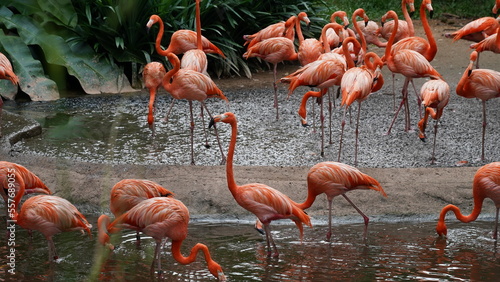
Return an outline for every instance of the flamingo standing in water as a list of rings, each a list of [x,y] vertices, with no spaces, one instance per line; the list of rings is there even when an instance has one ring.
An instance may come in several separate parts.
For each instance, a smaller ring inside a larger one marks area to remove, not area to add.
[[[286,60],[294,61],[298,59],[298,54],[295,50],[294,42],[288,38],[282,37],[276,37],[272,38],[266,39],[254,45],[246,51],[242,56],[247,59],[252,57],[256,57],[260,58],[265,61],[273,64],[273,72],[274,78],[273,82],[274,96],[274,106],[276,109],[276,119],[279,120],[278,97],[277,88],[278,88],[276,83],[277,79],[277,64]]]
[[[448,211],[452,211],[455,215],[457,219],[465,223],[468,223],[477,219],[481,212],[484,200],[487,198],[491,199],[494,203],[496,207],[496,213],[493,237],[497,241],[498,231],[498,224],[500,205],[500,162],[495,162],[482,166],[484,167],[479,168],[474,177],[473,184],[473,193],[474,205],[471,214],[467,216],[463,215],[458,207],[450,204],[444,207],[440,213],[439,219],[436,228],[437,234],[447,236],[447,227],[445,223],[445,217]]]
[[[199,251],[203,252],[210,273],[221,281],[225,281],[226,279],[220,265],[212,259],[208,248],[206,245],[199,243],[192,248],[189,257],[184,257],[181,252],[181,247],[182,243],[187,237],[189,218],[189,212],[186,206],[179,200],[169,197],[154,197],[141,202],[110,223],[110,218],[106,215],[101,215],[98,219],[99,242],[112,250],[115,247],[109,243],[110,239],[108,233],[116,233],[122,228],[128,228],[133,230],[140,231],[153,238],[156,242],[154,257],[151,267],[151,273],[154,273],[155,261],[157,264],[158,272],[161,272],[161,249],[163,238],[170,238],[172,242],[171,252],[174,259],[180,263],[185,265],[194,262]]]
[[[137,179],[123,179],[115,184],[112,188],[110,194],[110,209],[116,219],[117,218],[144,200],[155,197],[174,197],[174,193],[166,189],[157,183],[149,180]],[[139,230],[136,235],[137,241],[140,241]]]
[[[300,236],[301,242],[303,237],[303,223],[312,227],[309,216],[293,201],[286,195],[264,184],[254,183],[238,186],[234,178],[233,165],[233,160],[237,136],[237,120],[235,115],[230,112],[225,113],[225,114],[214,116],[210,123],[212,125],[218,122],[230,123],[231,127],[231,139],[227,156],[226,172],[228,187],[237,203],[242,207],[256,215],[259,221],[263,224],[266,237],[268,252],[268,256],[271,256],[271,245],[274,250],[273,257],[279,256],[277,248],[269,228],[270,223],[274,220],[285,219],[290,219],[294,221],[300,232]]]
[[[361,102],[367,99],[371,93],[379,90],[383,84],[383,79],[381,71],[383,64],[382,60],[373,51],[366,54],[364,61],[365,61],[366,65],[356,68],[354,62],[350,56],[346,56],[346,60],[348,65],[348,69],[342,77],[341,84],[342,97],[341,106],[345,106],[343,117],[341,124],[341,129],[338,158],[338,161],[340,161],[344,128],[345,124],[345,117],[348,109],[356,100],[358,103],[358,113],[355,134],[355,144],[354,165],[357,166],[357,157],[360,113],[361,109]],[[349,52],[347,47],[349,42],[357,42],[354,37],[349,37],[343,42],[344,53]]]
[[[44,184],[40,178],[23,166],[12,162],[0,161],[0,193],[5,202],[6,209],[9,205],[9,197],[11,202],[15,196],[11,196],[21,193],[20,191],[24,191],[21,197],[27,194],[35,193],[52,194],[49,188]],[[11,188],[15,189],[13,194]]]
[[[4,54],[0,52],[0,79],[4,79],[9,80],[15,85],[19,85],[19,80],[17,76],[13,71],[12,65],[8,59]],[[2,116],[3,100],[1,96],[0,97],[0,138],[2,135]]]
[[[405,118],[406,122],[405,127],[405,131],[410,131],[410,119],[409,108],[407,100],[408,92],[408,86],[413,78],[429,77],[435,79],[442,79],[441,75],[432,67],[427,59],[421,54],[413,50],[407,49],[403,49],[396,52],[392,52],[392,47],[394,43],[395,33],[393,33],[389,39],[386,47],[385,54],[382,60],[386,63],[389,69],[394,73],[400,73],[405,76],[405,80],[402,91],[402,100],[395,114],[387,133],[389,134],[400,110],[403,105],[405,105]],[[386,13],[382,18],[382,23],[388,18],[392,18],[394,23],[394,29],[397,30],[398,28],[397,14],[391,10]]]
[[[21,207],[19,213],[17,212],[21,199],[25,192],[25,185],[19,185],[19,190],[14,199],[14,211],[10,218],[22,227],[30,231],[36,230],[42,233],[45,237],[48,243],[49,255],[49,261],[57,260],[58,256],[56,250],[52,237],[58,233],[72,231],[85,231],[91,237],[91,231],[92,225],[88,223],[85,217],[79,212],[75,206],[65,199],[56,196],[48,195],[40,195],[32,197],[26,200]],[[18,179],[22,179],[20,176]]]
[[[482,147],[481,160],[485,160],[484,153],[485,131],[487,123],[486,118],[486,102],[490,99],[500,97],[500,72],[488,69],[473,69],[473,64],[477,59],[478,55],[477,51],[473,51],[470,56],[470,61],[468,65],[456,87],[456,93],[460,96],[467,98],[479,98],[482,102],[483,117],[482,128]]]
[[[384,197],[388,197],[379,182],[375,179],[363,173],[356,168],[343,163],[326,161],[316,164],[309,170],[307,178],[308,190],[307,198],[303,203],[298,205],[301,209],[306,209],[312,206],[317,196],[323,193],[326,195],[328,201],[329,217],[329,227],[326,236],[329,241],[332,234],[332,202],[335,197],[341,195],[350,203],[363,218],[365,226],[364,233],[366,238],[366,236],[369,219],[347,196],[346,193],[357,189],[371,189],[380,192]]]
[[[450,96],[450,88],[448,84],[444,81],[440,79],[435,80],[430,80],[423,84],[421,88],[420,94],[424,108],[424,117],[418,122],[419,132],[419,138],[425,142],[426,138],[425,130],[427,125],[428,117],[431,116],[435,120],[436,120],[434,128],[434,139],[433,150],[431,160],[431,164],[434,164],[435,160],[435,153],[437,130],[439,121],[443,113],[444,108],[448,103]]]

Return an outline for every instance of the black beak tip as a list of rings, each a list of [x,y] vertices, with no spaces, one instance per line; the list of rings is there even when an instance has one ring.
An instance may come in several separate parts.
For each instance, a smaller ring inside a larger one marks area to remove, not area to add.
[[[410,17],[414,17],[413,16],[415,12],[414,11],[409,13]]]
[[[211,120],[210,120],[208,128],[210,128],[215,125],[215,121],[212,117]]]
[[[422,138],[419,139],[423,142],[426,142],[426,137],[424,137]]]
[[[363,22],[365,23],[365,27],[367,27],[368,23],[368,21]]]

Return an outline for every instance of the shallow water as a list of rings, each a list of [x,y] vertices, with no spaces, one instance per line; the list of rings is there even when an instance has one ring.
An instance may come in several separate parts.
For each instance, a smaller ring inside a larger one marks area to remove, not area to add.
[[[447,239],[438,237],[434,230],[436,222],[371,222],[366,241],[362,236],[364,225],[359,223],[334,222],[332,242],[325,242],[326,227],[321,221],[312,228],[305,227],[303,244],[299,240],[299,233],[293,224],[271,224],[272,232],[281,253],[279,258],[267,258],[265,238],[255,231],[251,223],[239,221],[212,223],[207,220],[191,220],[189,227],[189,233],[182,249],[185,256],[198,241],[210,247],[213,259],[222,266],[229,281],[321,281],[344,280],[367,281],[382,280],[386,281],[415,280],[452,280],[495,281],[500,275],[500,253],[491,237],[494,218],[486,218],[469,224],[452,221],[448,222],[449,233]],[[181,265],[172,258],[169,251],[170,241],[162,254],[162,277],[151,277],[149,271],[154,251],[154,240],[143,235],[140,246],[136,245],[134,231],[123,231],[120,238],[114,238],[115,250],[109,254],[97,244],[96,229],[92,240],[76,231],[57,235],[54,240],[60,259],[55,263],[49,263],[47,245],[42,235],[35,232],[31,240],[26,231],[17,226],[16,233],[16,253],[15,276],[5,272],[11,268],[3,262],[0,268],[1,277],[11,278],[18,281],[52,280],[56,281],[119,280],[149,281],[158,278],[165,281],[198,281],[215,280],[207,270],[202,255],[198,255],[198,261],[189,265]],[[9,253],[6,246],[2,244],[0,251],[2,258]],[[5,220],[1,221],[1,231],[5,231]],[[103,264],[99,266],[99,254],[103,255]],[[88,217],[95,227],[96,217]]]

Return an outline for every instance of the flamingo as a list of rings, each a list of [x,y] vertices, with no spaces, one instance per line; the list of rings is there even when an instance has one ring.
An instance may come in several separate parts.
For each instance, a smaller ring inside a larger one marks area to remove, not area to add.
[[[0,193],[5,202],[5,205],[7,209],[7,216],[13,211],[9,208],[16,195],[23,193],[21,197],[27,194],[35,193],[52,194],[49,188],[44,184],[40,178],[23,166],[15,163],[4,161],[0,161]]]
[[[187,237],[189,218],[189,212],[186,206],[179,200],[169,197],[154,197],[141,202],[110,223],[110,218],[106,215],[101,215],[98,219],[98,237],[101,244],[113,250],[114,246],[108,242],[110,239],[108,233],[116,233],[122,228],[128,228],[134,230],[143,232],[154,239],[156,242],[154,257],[151,268],[152,273],[157,262],[158,271],[161,272],[161,249],[163,238],[170,238],[172,242],[171,250],[173,258],[180,263],[185,265],[194,262],[199,251],[203,252],[210,273],[221,281],[227,281],[220,265],[212,259],[208,248],[206,245],[199,243],[192,248],[189,257],[184,257],[181,252],[181,247],[182,243]]]
[[[284,22],[283,21],[275,24],[270,25],[267,27],[252,35],[244,35],[243,37],[245,41],[244,45],[248,45],[247,49],[260,42],[266,39],[274,37],[285,37],[294,40],[295,34],[295,24],[296,20],[303,21],[307,18],[307,14],[305,12],[301,12],[296,16],[294,15],[292,16]]]
[[[276,109],[276,119],[279,120],[278,97],[276,80],[277,82],[277,64],[286,60],[294,61],[298,59],[298,55],[295,49],[293,41],[287,38],[283,37],[273,37],[259,42],[247,50],[242,56],[247,59],[252,57],[256,57],[260,58],[265,61],[273,64],[273,72],[274,78],[273,82],[274,96],[274,106]]]
[[[302,32],[301,25],[299,18],[296,21],[296,30],[299,43],[298,52],[298,59],[301,65],[302,66],[306,65],[318,59],[318,58],[323,52],[323,47],[322,43],[318,40],[314,38],[309,38],[305,39]],[[308,27],[310,24],[310,20],[306,15],[304,19]]]
[[[445,217],[448,211],[452,210],[457,219],[465,223],[468,223],[477,219],[481,212],[483,203],[486,198],[492,199],[496,207],[496,213],[493,237],[497,241],[498,229],[498,222],[500,206],[500,162],[493,162],[480,167],[473,178],[473,194],[474,204],[473,209],[470,215],[466,216],[463,215],[458,207],[450,204],[444,207],[440,213],[439,219],[436,228],[437,234],[447,236],[447,227],[445,223]]]
[[[307,178],[308,192],[307,199],[302,203],[298,205],[301,209],[306,209],[312,206],[317,196],[323,193],[326,195],[328,201],[329,217],[329,227],[326,236],[327,240],[330,240],[332,233],[332,202],[335,196],[341,195],[349,202],[364,219],[365,228],[364,233],[366,238],[366,236],[369,219],[347,196],[346,193],[357,189],[371,189],[380,192],[384,197],[388,197],[379,182],[375,179],[363,173],[356,168],[343,163],[338,162],[326,161],[317,164],[310,168]]]
[[[268,252],[268,256],[271,256],[271,244],[274,250],[273,257],[278,257],[279,255],[277,248],[269,228],[270,223],[274,220],[285,219],[290,219],[294,221],[300,233],[301,242],[303,237],[303,223],[312,227],[309,216],[293,201],[286,195],[264,184],[254,183],[238,186],[234,178],[233,165],[233,158],[236,145],[237,133],[237,120],[235,115],[229,111],[224,114],[214,116],[210,123],[211,126],[218,122],[230,123],[231,127],[231,138],[227,155],[226,172],[228,187],[234,198],[239,205],[249,211],[255,214],[260,222],[262,222],[266,236]]]
[[[490,51],[499,54],[500,52],[500,26],[497,30],[497,32],[489,36],[483,40],[477,43],[473,44],[471,44],[470,48],[473,49],[478,52],[476,63],[476,68],[479,68],[479,54],[484,51]]]
[[[15,85],[19,85],[19,80],[17,76],[13,71],[12,65],[8,59],[4,54],[0,52],[0,79],[4,79],[9,80]],[[0,138],[2,135],[2,116],[3,100],[1,96],[0,97]]]
[[[359,28],[363,34],[365,38],[367,45],[369,44],[373,44],[381,48],[386,46],[388,42],[384,42],[380,41],[380,28],[378,24],[374,21],[371,20],[366,23],[363,21],[358,21],[355,23]],[[356,32],[356,39],[360,40],[358,35]]]
[[[308,126],[306,119],[306,107],[308,99],[312,97],[322,98],[330,86],[339,85],[341,78],[345,71],[346,67],[345,59],[339,54],[329,52],[323,54],[326,59],[319,59],[304,66],[295,72],[279,80],[283,83],[289,83],[289,96],[293,93],[296,88],[300,86],[311,86],[318,87],[321,91],[310,91],[304,94],[298,113],[301,118],[301,124],[304,126]],[[322,131],[321,138],[321,156],[324,156],[324,126],[323,107],[321,103],[321,127]],[[330,23],[324,26],[322,34],[324,39],[325,31],[331,27],[338,29],[339,30],[343,27],[336,23]],[[323,41],[326,49],[329,49],[329,44],[325,41]]]
[[[358,113],[355,133],[356,135],[354,161],[354,165],[357,166],[357,160],[359,125],[361,106],[361,102],[367,99],[371,93],[379,90],[382,86],[383,82],[383,78],[380,70],[383,65],[382,60],[373,52],[366,53],[365,61],[366,65],[356,68],[354,62],[350,56],[346,58],[348,66],[348,69],[342,77],[341,83],[342,99],[341,106],[344,106],[344,112],[341,124],[341,130],[339,146],[338,161],[340,161],[345,120],[347,110],[356,100],[358,103]],[[344,52],[347,52],[347,42],[358,42],[352,37],[348,37],[343,44]]]
[[[326,43],[331,47],[329,48],[334,48],[338,47],[343,40],[343,38],[350,36],[349,32],[347,30],[349,23],[350,25],[349,20],[345,11],[336,11],[331,15],[330,19],[330,23],[336,23],[336,18],[340,18],[342,20],[344,28],[342,31],[342,38],[339,35],[335,30],[331,29],[327,29],[326,34]],[[322,39],[322,40],[324,44],[324,39]]]
[[[426,10],[429,11],[430,16],[432,19],[433,11],[432,4],[431,0],[423,0],[420,7],[420,16],[425,33],[427,37],[427,40],[424,38],[416,36],[407,37],[400,40],[393,44],[391,49],[393,53],[403,49],[410,49],[416,51],[421,54],[431,63],[437,52],[437,46],[436,41],[434,37],[426,15]],[[420,108],[421,103],[420,98],[416,95],[419,108],[419,113],[421,113]],[[393,75],[393,96],[395,99],[394,88],[394,72]],[[412,81],[413,86],[415,90],[415,88]]]
[[[30,231],[35,230],[41,232],[45,237],[48,243],[49,257],[49,261],[57,260],[58,256],[56,250],[52,237],[58,233],[72,231],[78,231],[87,232],[90,238],[92,225],[88,223],[84,215],[79,212],[75,206],[65,199],[51,195],[37,195],[26,200],[21,207],[19,213],[17,212],[21,199],[25,192],[25,185],[19,185],[19,190],[14,199],[14,209],[11,215],[11,219],[24,228]]]
[[[156,62],[150,62],[144,66],[143,73],[143,78],[145,85],[149,90],[150,98],[148,106],[148,115],[147,119],[148,125],[151,131],[153,136],[155,135],[154,116],[154,109],[156,93],[159,87],[161,86],[163,78],[166,74],[166,71],[162,63]]]
[[[426,128],[429,115],[435,120],[436,120],[434,128],[434,140],[432,156],[431,160],[431,164],[434,164],[435,158],[435,151],[437,131],[439,121],[443,113],[444,108],[448,103],[450,96],[450,88],[448,84],[444,80],[439,79],[435,80],[430,80],[423,84],[421,88],[420,94],[424,108],[424,117],[418,122],[419,132],[419,138],[425,142],[426,138],[425,130]]]
[[[144,200],[155,197],[174,197],[174,193],[166,189],[157,183],[149,180],[137,179],[123,179],[113,186],[110,193],[110,209],[116,219],[117,218]],[[138,242],[140,239],[139,232],[137,232],[136,237]]]
[[[400,73],[405,76],[405,80],[402,91],[402,95],[403,97],[400,105],[395,114],[387,133],[385,134],[390,134],[392,127],[403,104],[405,105],[406,116],[405,114],[406,123],[405,130],[410,131],[410,119],[408,103],[407,104],[408,88],[409,83],[414,78],[429,77],[435,79],[442,79],[442,76],[434,69],[426,58],[421,54],[413,50],[403,49],[393,53],[391,50],[393,45],[396,33],[393,33],[389,39],[386,47],[385,54],[382,60],[386,63],[391,72],[396,73]],[[386,18],[392,18],[395,24],[394,28],[396,32],[398,28],[397,14],[391,10],[386,13],[382,18],[382,22],[384,22]]]
[[[172,35],[168,48],[164,51],[161,47],[161,42],[164,32],[164,25],[162,19],[157,15],[152,15],[149,20],[147,24],[147,28],[150,29],[155,23],[159,23],[159,30],[156,39],[155,44],[155,48],[158,54],[164,56],[168,53],[173,53],[179,55],[187,52],[188,50],[197,49],[197,36],[196,32],[189,30],[181,30],[175,31]],[[216,46],[209,41],[209,40],[202,36],[202,41],[203,51],[206,53],[216,53],[225,58],[224,53]]]
[[[468,23],[464,26],[458,30],[452,33],[446,33],[444,37],[453,38],[453,42],[461,39],[475,42],[479,42],[491,35],[495,34],[496,30],[500,27],[500,17],[495,18],[493,17],[482,17]]]
[[[162,84],[166,91],[170,93],[174,99],[185,99],[189,101],[190,115],[191,122],[190,126],[191,136],[191,164],[194,165],[194,125],[192,109],[192,101],[195,100],[199,101],[210,116],[211,116],[210,112],[203,101],[209,97],[218,97],[225,100],[228,101],[224,94],[209,77],[199,72],[187,69],[181,69],[178,57],[173,53],[167,53],[167,57],[173,67],[163,78]],[[221,164],[225,164],[225,157],[218,136],[217,130],[214,128],[222,157]]]
[[[498,12],[499,7],[500,9],[500,0],[496,0],[495,3],[494,7],[492,8],[492,12],[493,14],[497,14]]]
[[[399,28],[395,29],[395,22],[390,22],[383,24],[379,31],[381,35],[384,39],[389,40],[389,39],[393,33],[396,33],[394,41],[395,42],[407,37],[414,36],[414,28],[407,6],[411,7],[410,8],[410,13],[414,13],[414,0],[401,0],[401,6],[402,10],[405,20],[398,20]]]
[[[484,152],[484,147],[485,131],[487,123],[486,120],[486,102],[490,99],[500,97],[500,72],[488,69],[473,69],[473,64],[477,59],[478,55],[477,51],[473,51],[470,56],[470,62],[457,85],[456,89],[456,93],[460,96],[467,98],[477,98],[482,101],[483,111],[482,134],[482,147],[481,160],[485,161]]]

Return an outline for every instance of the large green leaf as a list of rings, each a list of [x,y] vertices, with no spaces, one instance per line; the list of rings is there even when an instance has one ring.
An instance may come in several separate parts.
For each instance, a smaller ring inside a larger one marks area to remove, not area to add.
[[[59,99],[59,93],[55,82],[45,77],[44,70],[40,62],[33,59],[28,46],[17,36],[6,36],[0,28],[0,49],[4,50],[6,55],[12,63],[14,71],[19,78],[19,86],[22,91],[28,94],[33,101],[44,101]],[[19,89],[9,81],[5,80],[0,80],[0,92],[5,98],[14,99]]]
[[[130,92],[137,91],[131,87],[129,82],[124,75],[122,70],[108,62],[96,60],[96,54],[89,48],[82,47],[72,50],[62,37],[48,33],[36,22],[32,18],[18,14],[12,15],[0,8],[0,20],[9,29],[15,29],[24,42],[29,45],[37,45],[41,47],[48,63],[63,66],[67,69],[69,74],[75,76],[79,81],[84,91],[89,94]]]

